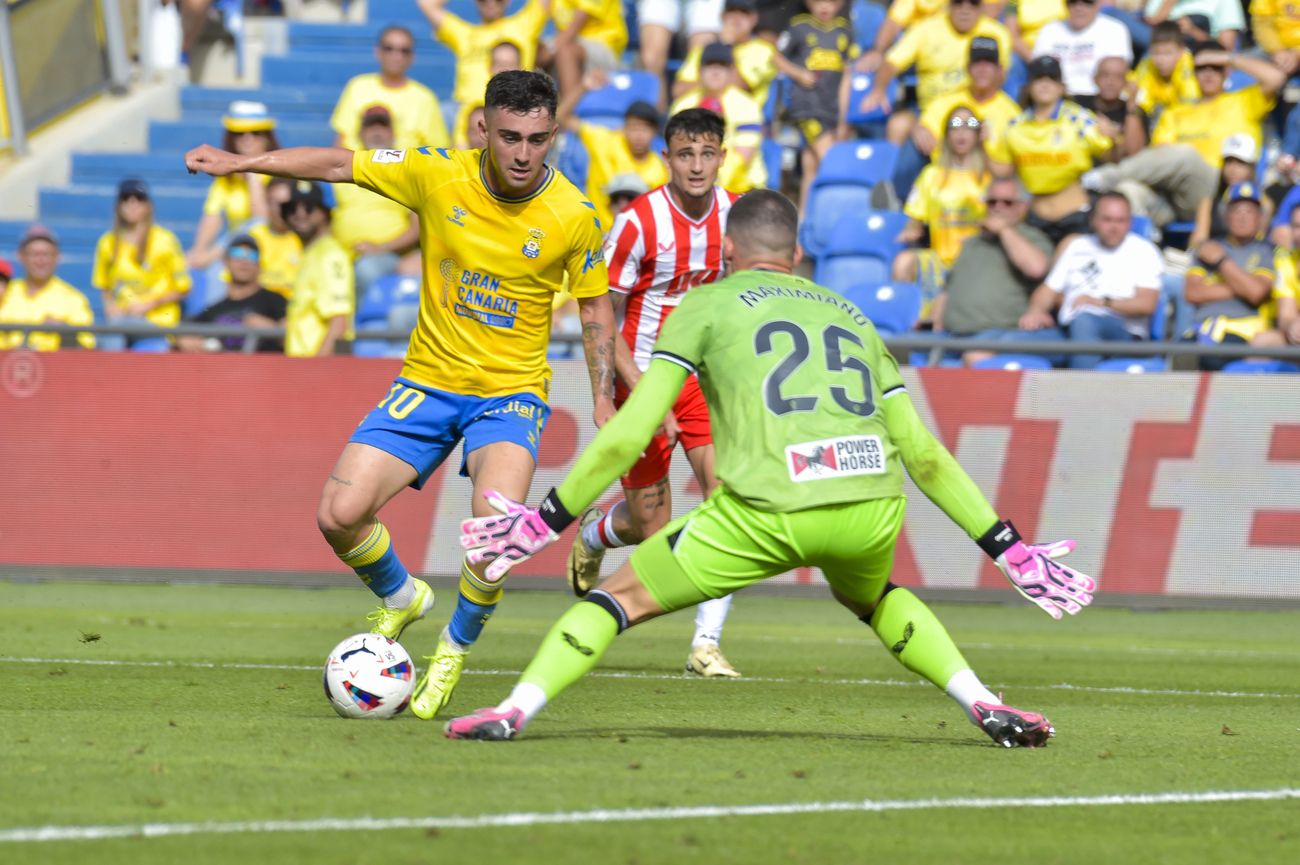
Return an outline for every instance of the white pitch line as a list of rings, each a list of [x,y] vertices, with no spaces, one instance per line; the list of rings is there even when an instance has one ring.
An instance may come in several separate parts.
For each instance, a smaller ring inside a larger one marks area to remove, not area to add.
[[[1300,694],[1290,693],[1142,688],[1126,686],[1089,686],[1066,683],[1046,684],[1025,684],[989,683],[989,687],[998,690],[1060,690],[1090,693],[1226,698],[1231,699],[1267,699],[1300,700]],[[315,672],[320,667],[305,665],[208,662],[135,661],[108,659],[82,659],[0,656],[0,663],[54,664],[192,669],[237,669]],[[733,681],[748,683],[771,684],[791,684],[808,683],[820,685],[903,687],[931,687],[929,683],[920,680],[868,679],[811,679],[747,676]],[[593,678],[689,682],[705,681],[699,678],[680,674],[596,670],[586,675]],[[519,670],[467,669],[462,675],[481,676],[516,677],[522,674]]]
[[[197,835],[342,831],[381,831],[399,829],[470,829],[602,823],[775,816],[854,812],[877,813],[899,811],[1169,805],[1269,801],[1300,799],[1300,789],[1284,788],[1269,790],[1251,790],[1125,794],[1073,797],[973,798],[833,801],[744,805],[713,805],[558,812],[520,812],[471,816],[372,818],[325,818],[306,820],[165,823],[127,825],[19,827],[0,831],[0,843],[72,841]]]

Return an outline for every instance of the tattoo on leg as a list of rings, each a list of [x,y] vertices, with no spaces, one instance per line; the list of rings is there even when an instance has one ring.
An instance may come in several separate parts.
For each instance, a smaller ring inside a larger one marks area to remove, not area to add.
[[[328,479],[340,485],[348,486],[352,486],[353,482],[349,480],[343,479],[331,473]]]

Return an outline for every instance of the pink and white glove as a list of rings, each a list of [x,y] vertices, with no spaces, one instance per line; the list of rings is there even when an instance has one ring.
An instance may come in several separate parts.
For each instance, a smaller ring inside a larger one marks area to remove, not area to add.
[[[1056,561],[1076,548],[1073,540],[1038,545],[1025,544],[1012,524],[1005,521],[996,525],[977,541],[1019,593],[1057,620],[1062,619],[1064,613],[1075,615],[1092,602],[1096,584],[1094,579]]]
[[[572,519],[551,492],[540,508],[534,509],[512,500],[494,490],[487,490],[483,497],[502,515],[470,518],[461,522],[461,545],[467,552],[466,559],[471,566],[490,561],[484,576],[494,582],[504,578],[514,566],[528,559],[559,539],[560,533]]]

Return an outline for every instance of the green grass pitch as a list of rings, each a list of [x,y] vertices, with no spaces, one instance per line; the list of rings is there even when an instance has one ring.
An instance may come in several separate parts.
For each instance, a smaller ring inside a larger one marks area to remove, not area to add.
[[[680,675],[692,628],[689,612],[666,617],[621,636],[594,674],[557,699],[516,743],[450,742],[434,724],[405,715],[389,722],[346,721],[334,715],[322,695],[320,666],[331,645],[363,627],[369,599],[364,590],[0,582],[0,863],[501,863],[949,863],[1001,861],[1104,863],[1296,863],[1300,854],[1300,612],[1140,612],[1096,608],[1058,624],[1029,605],[935,605],[979,675],[1015,705],[1046,712],[1059,732],[1046,750],[1001,751],[964,719],[953,702],[897,665],[868,629],[827,599],[739,596],[723,644],[747,680],[704,681]],[[451,709],[462,712],[501,700],[552,621],[572,602],[558,592],[509,592],[471,659]],[[45,840],[19,829],[150,826],[166,832],[201,823],[194,834]],[[430,619],[408,630],[404,643],[414,657],[432,650],[453,593],[444,590]],[[1167,801],[1182,794],[1263,792],[1266,798],[1242,801]],[[960,800],[1063,798],[1054,807],[971,805]],[[359,818],[410,818],[401,826],[365,827]],[[1166,797],[1156,804],[1136,804],[1142,793]]]

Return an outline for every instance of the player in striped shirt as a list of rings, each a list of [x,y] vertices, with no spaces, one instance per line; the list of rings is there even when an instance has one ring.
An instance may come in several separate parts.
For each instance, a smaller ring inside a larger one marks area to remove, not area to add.
[[[665,128],[670,182],[639,197],[617,218],[607,238],[605,252],[614,307],[623,311],[622,340],[615,345],[616,404],[622,404],[650,362],[650,353],[666,319],[690,287],[716,281],[723,275],[721,242],[728,212],[736,196],[716,184],[726,151],[723,145],[724,121],[712,111],[696,108],[676,113]],[[581,598],[598,582],[606,549],[641,543],[671,518],[671,489],[668,475],[672,451],[679,441],[706,497],[717,486],[708,411],[695,376],[690,376],[662,427],[633,468],[621,478],[625,499],[606,513],[594,507],[582,515],[582,529],[571,548],[567,571],[572,589]],[[731,600],[729,596],[703,603],[697,611],[696,630],[685,669],[706,677],[740,675],[720,652],[719,641]]]

